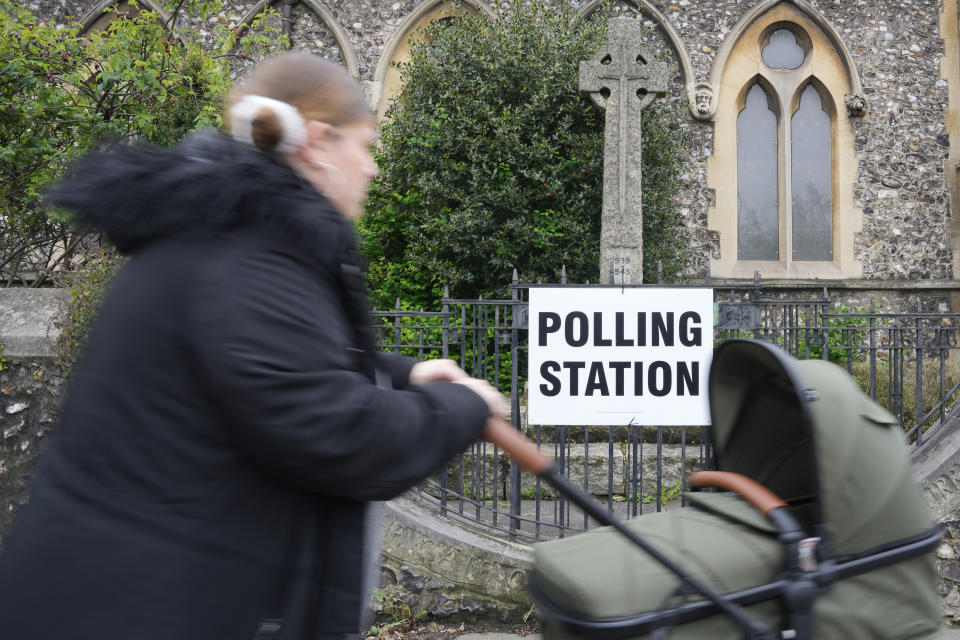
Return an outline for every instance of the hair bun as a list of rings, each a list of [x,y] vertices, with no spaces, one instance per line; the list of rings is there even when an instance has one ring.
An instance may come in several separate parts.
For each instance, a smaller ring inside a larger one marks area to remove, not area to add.
[[[280,144],[283,137],[283,129],[279,119],[274,111],[263,106],[257,113],[251,122],[251,130],[250,134],[253,144],[261,150],[266,151],[272,151],[277,148]]]
[[[278,151],[288,153],[296,151],[306,140],[306,125],[304,119],[296,108],[288,103],[257,95],[248,94],[240,98],[230,109],[231,133],[234,138],[265,151]]]

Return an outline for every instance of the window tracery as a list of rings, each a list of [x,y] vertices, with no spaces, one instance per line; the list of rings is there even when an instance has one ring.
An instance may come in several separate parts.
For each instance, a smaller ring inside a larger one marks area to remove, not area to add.
[[[837,50],[835,38],[794,2],[782,2],[740,26],[716,76],[719,87],[715,124],[716,151],[708,164],[708,185],[715,189],[716,203],[709,213],[708,227],[719,232],[721,257],[711,260],[711,273],[728,277],[751,276],[756,269],[769,277],[857,277],[862,273],[854,255],[854,236],[862,224],[862,213],[852,205],[852,189],[857,173],[846,96],[859,85],[851,79],[845,52]]]

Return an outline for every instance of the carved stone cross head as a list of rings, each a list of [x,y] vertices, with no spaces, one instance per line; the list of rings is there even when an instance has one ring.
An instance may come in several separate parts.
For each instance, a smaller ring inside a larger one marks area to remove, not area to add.
[[[665,93],[669,87],[668,67],[666,63],[656,61],[639,45],[643,34],[643,24],[633,18],[620,17],[609,20],[607,42],[589,61],[580,62],[579,87],[581,92],[590,96],[593,102],[604,109],[611,98],[618,99],[622,91],[624,97],[634,94],[641,100],[641,108],[646,106],[659,94]]]
[[[608,272],[612,283],[632,284],[642,282],[642,267],[643,261],[641,112],[654,98],[668,91],[668,68],[665,63],[653,61],[640,45],[643,34],[643,25],[633,18],[614,18],[609,21],[607,41],[603,48],[589,60],[580,62],[580,90],[605,110],[603,180],[603,200],[601,220],[600,259],[601,281],[606,281]]]

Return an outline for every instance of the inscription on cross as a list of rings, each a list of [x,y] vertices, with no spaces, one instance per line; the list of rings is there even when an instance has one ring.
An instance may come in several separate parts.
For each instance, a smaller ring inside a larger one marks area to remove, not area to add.
[[[591,60],[579,63],[579,90],[605,111],[605,134],[602,217],[601,224],[600,282],[609,282],[611,271],[616,284],[642,283],[642,227],[641,110],[668,90],[668,68],[666,63],[654,61],[640,45],[644,25],[633,18],[620,17],[609,20],[607,42]]]

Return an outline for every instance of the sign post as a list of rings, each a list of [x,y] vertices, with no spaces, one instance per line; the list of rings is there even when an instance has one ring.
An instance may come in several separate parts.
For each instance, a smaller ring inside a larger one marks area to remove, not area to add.
[[[710,423],[707,395],[707,373],[713,349],[713,293],[707,288],[562,288],[530,288],[529,306],[529,423],[545,425],[635,425],[646,426],[705,425]]]

